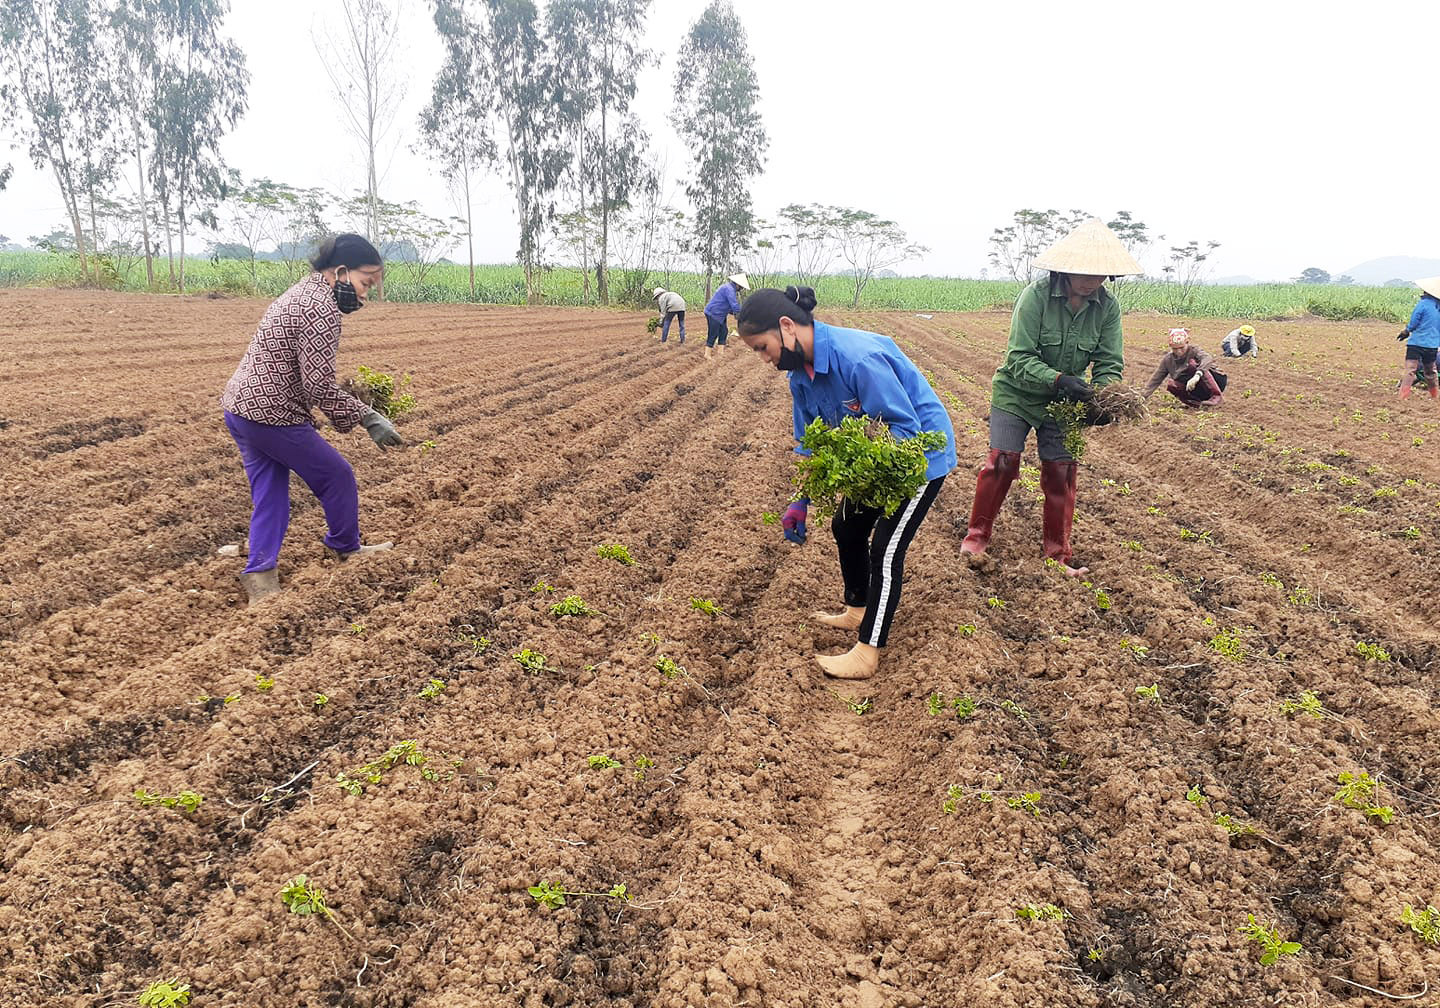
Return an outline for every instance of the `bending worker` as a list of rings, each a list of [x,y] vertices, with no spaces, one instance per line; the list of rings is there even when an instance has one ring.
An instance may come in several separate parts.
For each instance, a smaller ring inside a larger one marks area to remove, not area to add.
[[[1046,413],[1047,405],[1058,400],[1089,402],[1095,389],[1121,380],[1123,372],[1121,308],[1104,286],[1107,277],[1142,273],[1141,266],[1104,222],[1090,218],[1036,259],[1035,265],[1049,271],[1023,289],[1015,306],[1006,355],[992,381],[988,458],[979,474],[968,529],[961,551],[972,567],[983,567],[997,514],[1019,469],[1021,455],[1028,433],[1034,429],[1040,458],[1043,499],[1043,555],[1057,561],[1068,574],[1082,576],[1089,569],[1073,562],[1070,538],[1077,490],[1077,464],[1067,451],[1060,426]],[[1110,417],[1091,413],[1089,423],[1109,423]]]
[[[678,343],[683,344],[686,336],[685,325],[686,302],[678,293],[667,291],[662,287],[656,287],[653,292],[653,296],[656,300],[662,317],[660,342],[667,342],[672,319],[678,321]]]
[[[815,656],[827,676],[843,679],[869,679],[878,669],[880,649],[885,647],[900,597],[905,552],[956,460],[953,429],[948,414],[922,373],[888,336],[829,325],[813,317],[816,300],[811,287],[790,287],[783,291],[762,288],[749,297],[736,322],[739,337],[768,363],[789,374],[796,452],[804,452],[801,442],[806,426],[818,418],[837,428],[845,417],[869,417],[884,421],[897,440],[936,430],[946,436],[945,446],[926,451],[926,480],[909,500],[890,514],[843,498],[830,525],[838,549],[844,604],[841,613],[815,613],[817,622],[859,635],[857,643],[845,654]],[[792,502],[781,523],[787,539],[803,543],[809,502],[803,499]]]
[[[323,543],[340,559],[391,548],[391,543],[361,546],[358,489],[352,466],[315,428],[311,410],[319,408],[342,434],[362,424],[380,449],[403,443],[390,421],[337,387],[336,358],[344,315],[362,308],[369,290],[380,281],[384,269],[379,253],[370,242],[357,234],[341,234],[325,241],[311,261],[313,271],[270,304],[244,356],[221,396],[225,424],[239,448],[252,497],[248,563],[240,578],[251,604],[279,591],[277,559],[290,519],[290,473],[297,473],[321,502],[328,529]]]
[[[722,348],[726,346],[728,334],[728,316],[734,314],[738,318],[740,310],[739,290],[749,291],[748,279],[744,273],[738,273],[727,277],[726,283],[718,287],[704,308],[707,324],[707,332],[705,356],[709,360],[716,345]]]

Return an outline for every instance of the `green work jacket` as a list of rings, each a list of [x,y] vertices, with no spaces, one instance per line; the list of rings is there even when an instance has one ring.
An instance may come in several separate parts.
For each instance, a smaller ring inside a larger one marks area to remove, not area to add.
[[[1027,286],[1016,301],[1006,355],[992,381],[991,407],[1021,418],[1036,429],[1049,419],[1044,408],[1056,398],[1055,383],[1059,373],[1084,378],[1088,369],[1090,382],[1097,387],[1119,381],[1124,374],[1120,304],[1102,287],[1072,315],[1062,283],[1051,286],[1049,273]]]

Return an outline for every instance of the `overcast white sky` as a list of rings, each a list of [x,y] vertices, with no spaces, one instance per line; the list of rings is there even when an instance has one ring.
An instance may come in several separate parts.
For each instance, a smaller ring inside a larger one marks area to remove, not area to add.
[[[770,137],[765,173],[753,186],[754,207],[763,216],[792,201],[857,206],[896,220],[933,252],[901,271],[975,275],[987,265],[987,236],[1018,208],[1081,208],[1106,217],[1123,208],[1173,240],[1218,239],[1211,275],[1287,279],[1309,265],[1335,272],[1384,254],[1440,258],[1440,202],[1435,199],[1440,136],[1436,107],[1440,6],[1435,0],[1169,2],[1113,0],[1109,3],[803,0],[732,0],[747,30],[761,90],[760,112]],[[245,51],[252,76],[249,113],[223,146],[228,162],[246,175],[347,192],[363,184],[360,153],[341,125],[310,34],[340,0],[234,0],[229,30]],[[414,124],[441,56],[425,0],[405,0],[408,83],[382,196],[400,202],[415,199],[438,217],[453,213],[444,185],[424,158],[412,152]],[[662,61],[642,78],[639,111],[673,176],[690,171],[690,155],[669,125],[675,50],[707,0],[654,0],[647,35]],[[0,231],[19,241],[59,226],[64,219],[53,183],[16,150],[17,174],[0,198]],[[514,261],[517,239],[510,195],[497,176],[487,181],[477,202],[477,260]]]

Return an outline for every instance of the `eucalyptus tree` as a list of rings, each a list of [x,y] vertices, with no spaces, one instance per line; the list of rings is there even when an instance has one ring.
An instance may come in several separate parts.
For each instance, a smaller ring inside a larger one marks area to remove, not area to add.
[[[762,170],[766,134],[756,108],[759,98],[758,82],[747,46],[744,29],[727,0],[713,0],[688,32],[678,54],[671,122],[696,154],[693,174],[685,189],[696,213],[692,247],[706,275],[707,298],[715,271],[733,264],[735,253],[746,245],[755,228],[748,182]]]

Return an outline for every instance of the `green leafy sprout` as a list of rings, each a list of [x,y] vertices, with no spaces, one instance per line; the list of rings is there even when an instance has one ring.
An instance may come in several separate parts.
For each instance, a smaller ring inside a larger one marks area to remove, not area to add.
[[[1334,797],[1336,801],[1346,808],[1363,811],[1367,817],[1375,818],[1386,825],[1392,821],[1395,813],[1393,807],[1380,805],[1380,783],[1362,768],[1358,773],[1342,772],[1338,774],[1337,781],[1340,785]]]
[[[568,595],[561,601],[551,607],[552,614],[563,617],[595,615],[596,611],[589,607],[579,595]]]
[[[1440,909],[1427,905],[1424,910],[1416,911],[1413,906],[1407,903],[1403,907],[1400,919],[1401,923],[1410,927],[1412,931],[1427,943],[1440,945]]]
[[[393,744],[383,755],[354,769],[337,774],[335,785],[352,796],[362,795],[367,786],[379,784],[387,771],[401,765],[415,766],[419,770],[423,779],[430,781],[447,781],[453,778],[455,769],[461,761],[451,760],[451,771],[443,775],[429,764],[431,759],[420,749],[418,740],[410,739]]]
[[[1141,699],[1160,706],[1162,702],[1158,689],[1158,682],[1149,686],[1140,686],[1135,688],[1135,694]]]
[[[613,559],[625,566],[633,565],[635,561],[627,548],[619,543],[610,543],[597,546],[595,550],[596,554],[603,558]]]
[[[1260,946],[1262,950],[1260,965],[1267,966],[1275,964],[1282,955],[1294,955],[1300,953],[1302,949],[1300,943],[1292,941],[1281,941],[1277,927],[1273,924],[1267,925],[1257,922],[1254,914],[1250,912],[1247,916],[1248,923],[1239,928],[1240,933]]]
[[[862,716],[868,713],[874,708],[870,698],[858,699],[842,695],[833,689],[829,691],[856,716]]]
[[[167,796],[154,793],[140,787],[134,793],[134,797],[142,807],[162,807],[176,809],[186,814],[192,814],[198,810],[204,799],[202,794],[189,790],[183,790],[175,795]]]
[[[436,699],[446,689],[447,685],[446,681],[438,678],[430,678],[426,686],[419,691],[418,696],[427,699]]]
[[[1016,908],[1016,918],[1021,920],[1044,921],[1062,921],[1070,916],[1069,912],[1051,903],[1047,902],[1039,904],[1026,904]]]
[[[291,913],[300,916],[321,916],[335,924],[340,931],[353,941],[353,937],[340,923],[333,911],[326,903],[323,890],[309,885],[306,874],[300,874],[288,881],[280,890],[279,897]]]
[[[190,1004],[191,1000],[190,985],[177,977],[152,982],[140,993],[139,1001],[140,1008],[181,1008]]]
[[[938,716],[947,709],[953,710],[958,719],[967,719],[975,713],[977,705],[973,698],[966,695],[959,695],[948,699],[943,693],[936,691],[930,695],[927,701],[927,711],[932,716]]]
[[[1366,659],[1384,663],[1391,661],[1391,655],[1383,647],[1363,641],[1356,641],[1355,651]]]
[[[622,767],[623,763],[614,759],[607,754],[595,754],[587,757],[587,761],[590,769],[609,769]]]
[[[528,892],[535,902],[549,909],[558,909],[566,904],[567,897],[588,897],[614,900],[623,905],[629,903],[632,899],[623,883],[614,885],[607,892],[596,892],[565,889],[563,884],[541,881],[536,885],[528,888]]]
[[[1222,630],[1210,639],[1210,646],[1221,656],[1232,661],[1243,661],[1247,654],[1247,649],[1239,630],[1233,628],[1229,630]]]
[[[534,673],[545,671],[555,671],[548,666],[547,656],[528,647],[524,647],[510,656],[527,671]]]
[[[724,615],[723,611],[711,600],[706,598],[701,598],[691,596],[690,603],[691,608],[702,612],[713,617]]]
[[[1322,719],[1326,713],[1315,691],[1305,690],[1300,692],[1296,698],[1283,700],[1278,707],[1282,713],[1288,715],[1302,714],[1317,719]]]

